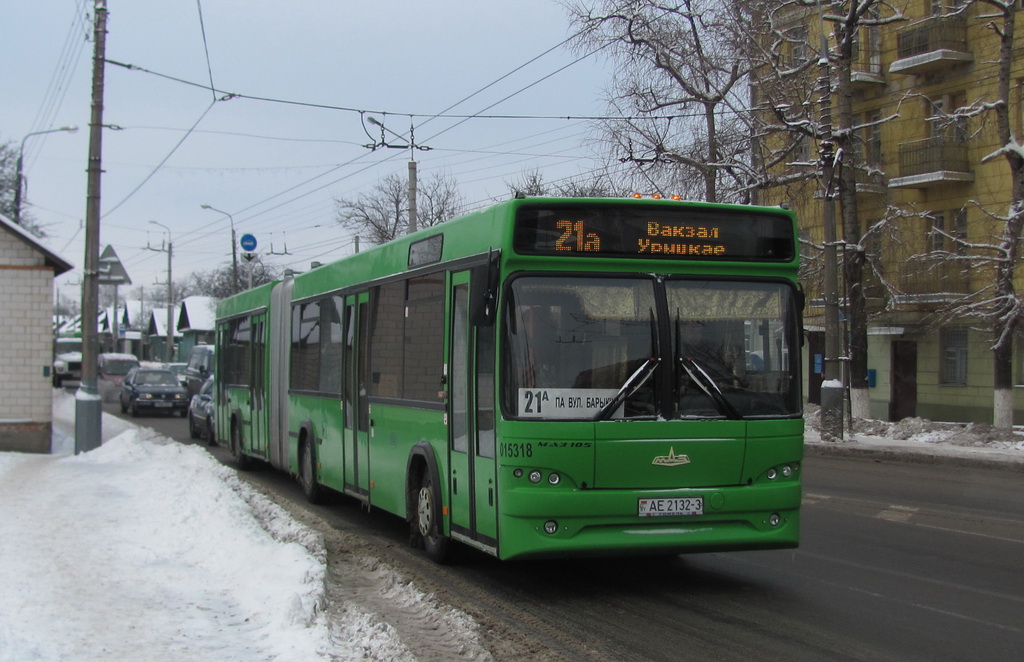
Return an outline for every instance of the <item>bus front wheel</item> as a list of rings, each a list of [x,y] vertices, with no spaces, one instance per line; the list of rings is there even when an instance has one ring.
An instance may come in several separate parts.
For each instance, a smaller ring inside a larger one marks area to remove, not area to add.
[[[425,470],[421,476],[416,501],[416,510],[413,522],[414,532],[421,541],[428,557],[436,563],[443,563],[447,559],[450,541],[441,531],[437,494],[430,472]]]

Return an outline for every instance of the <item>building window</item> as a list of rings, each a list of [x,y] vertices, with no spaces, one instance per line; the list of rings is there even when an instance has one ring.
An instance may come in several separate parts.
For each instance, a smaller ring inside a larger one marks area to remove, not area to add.
[[[868,133],[867,140],[867,164],[880,167],[882,163],[882,156],[881,113],[875,112],[870,115],[869,120],[870,124],[867,129]]]
[[[967,251],[967,212],[966,208],[961,208],[955,214],[953,223],[954,251],[957,255],[966,255]]]
[[[967,350],[968,332],[966,328],[945,328],[940,331],[940,350],[941,360],[940,383],[947,385],[967,385]]]
[[[969,134],[968,118],[963,113],[967,105],[965,92],[961,92],[934,99],[925,99],[929,138],[930,137],[962,144],[968,140]]]
[[[932,222],[931,233],[931,250],[934,252],[942,252],[945,248],[945,216],[944,212],[931,212],[929,216]]]

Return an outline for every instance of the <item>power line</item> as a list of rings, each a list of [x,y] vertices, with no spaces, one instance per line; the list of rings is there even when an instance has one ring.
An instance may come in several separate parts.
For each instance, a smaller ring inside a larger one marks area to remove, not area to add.
[[[193,125],[162,160],[156,165],[146,177],[119,202],[105,212],[101,218],[104,218],[118,209],[136,194],[164,165],[192,133],[195,128],[215,106],[216,100],[207,107]]]
[[[136,65],[124,63],[107,58],[104,62],[133,71],[138,71],[190,86],[206,90],[211,90],[222,96],[217,101],[227,101],[239,99],[305,107],[322,110],[332,110],[363,115],[374,114],[412,118],[469,120],[474,119],[507,120],[624,121],[659,119],[669,120],[703,116],[700,112],[657,115],[648,114],[631,116],[621,115],[572,115],[486,114],[481,112],[469,114],[403,112],[335,105],[284,99],[234,92],[230,92],[177,77],[159,73]],[[597,49],[552,72],[483,109],[489,109],[513,97],[574,65],[602,49]]]

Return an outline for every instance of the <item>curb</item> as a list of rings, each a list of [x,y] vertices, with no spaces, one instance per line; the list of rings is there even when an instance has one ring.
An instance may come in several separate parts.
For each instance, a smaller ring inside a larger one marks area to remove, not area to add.
[[[1013,472],[1024,473],[1024,458],[988,457],[983,455],[967,453],[960,455],[933,453],[923,450],[886,447],[869,447],[846,443],[827,444],[823,443],[804,444],[805,455],[823,457],[842,457],[922,464],[994,469]]]

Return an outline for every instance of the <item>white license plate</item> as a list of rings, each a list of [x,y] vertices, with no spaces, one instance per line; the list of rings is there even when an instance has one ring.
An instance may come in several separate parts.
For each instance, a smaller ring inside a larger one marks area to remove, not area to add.
[[[643,517],[674,516],[684,516],[703,515],[703,497],[686,497],[682,498],[652,498],[638,499],[638,516]]]

